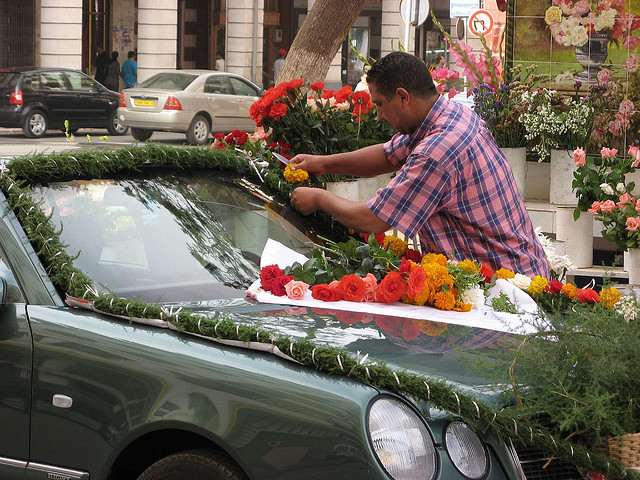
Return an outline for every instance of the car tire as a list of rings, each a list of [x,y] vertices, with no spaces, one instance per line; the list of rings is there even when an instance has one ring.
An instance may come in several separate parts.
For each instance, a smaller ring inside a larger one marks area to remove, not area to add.
[[[119,136],[123,135],[127,133],[129,127],[127,127],[121,124],[118,117],[116,108],[111,114],[109,123],[107,129],[110,135]]]
[[[209,123],[206,118],[200,115],[196,115],[193,119],[186,133],[187,142],[193,145],[201,145],[206,143],[209,139],[210,131],[210,127]]]
[[[138,141],[145,141],[149,139],[152,135],[153,134],[153,130],[131,127],[131,134],[134,139]]]
[[[26,136],[30,138],[40,138],[44,136],[47,130],[48,122],[46,116],[44,112],[40,110],[32,110],[26,117],[23,126],[23,131]]]
[[[207,449],[196,449],[170,455],[156,462],[149,467],[139,476],[137,480],[248,480],[238,465],[225,456]]]

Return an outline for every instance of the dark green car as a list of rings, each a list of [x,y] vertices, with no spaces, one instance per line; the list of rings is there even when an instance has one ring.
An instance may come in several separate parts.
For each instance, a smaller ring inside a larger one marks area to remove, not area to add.
[[[213,341],[210,337],[185,333],[130,315],[114,316],[68,306],[56,283],[59,273],[39,259],[48,239],[35,249],[27,238],[34,238],[40,227],[18,222],[18,212],[28,219],[33,207],[9,206],[3,195],[0,234],[2,309],[0,316],[0,380],[2,387],[0,410],[0,475],[1,479],[194,480],[203,479],[304,480],[551,479],[579,478],[576,472],[557,461],[542,469],[547,460],[488,434],[478,434],[455,414],[342,375],[330,374],[292,361],[287,353],[258,342]],[[358,357],[447,382],[490,403],[494,397],[484,378],[468,373],[468,356],[476,358],[513,344],[509,335],[495,331],[371,314],[260,304],[246,297],[246,288],[258,277],[260,255],[268,237],[300,252],[309,253],[307,221],[240,177],[202,170],[174,173],[149,169],[135,175],[107,179],[35,183],[32,197],[58,230],[75,266],[93,280],[87,291],[103,291],[141,303],[161,306],[168,317],[188,311],[203,318],[220,319],[295,339],[311,338],[316,346],[336,346]]]

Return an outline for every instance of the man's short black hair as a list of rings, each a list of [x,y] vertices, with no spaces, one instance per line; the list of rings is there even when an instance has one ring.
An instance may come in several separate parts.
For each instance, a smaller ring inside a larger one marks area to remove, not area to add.
[[[367,73],[367,83],[374,83],[378,92],[387,98],[394,94],[397,88],[401,87],[405,89],[410,93],[419,97],[425,98],[438,93],[430,73],[425,63],[416,56],[402,52],[392,52],[374,63],[370,70]]]
[[[134,51],[128,51],[127,57],[129,58],[133,58],[136,54],[136,52]]]

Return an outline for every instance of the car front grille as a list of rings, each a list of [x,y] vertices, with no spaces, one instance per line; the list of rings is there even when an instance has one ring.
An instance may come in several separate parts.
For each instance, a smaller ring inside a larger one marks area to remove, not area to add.
[[[548,456],[536,449],[519,445],[511,445],[511,450],[517,465],[519,465],[522,478],[528,480],[579,480],[582,478],[578,471],[570,464],[555,458],[550,461]]]

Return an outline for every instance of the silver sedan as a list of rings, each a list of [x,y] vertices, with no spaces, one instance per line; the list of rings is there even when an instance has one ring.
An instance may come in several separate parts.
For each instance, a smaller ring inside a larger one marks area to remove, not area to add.
[[[135,87],[127,89],[121,94],[118,115],[120,122],[131,129],[131,134],[136,140],[143,141],[149,139],[154,131],[184,132],[189,144],[203,144],[207,142],[211,132],[229,132],[234,129],[249,131],[255,129],[255,124],[249,116],[249,108],[263,93],[261,88],[241,76],[229,73],[203,70],[175,70],[156,74]]]

